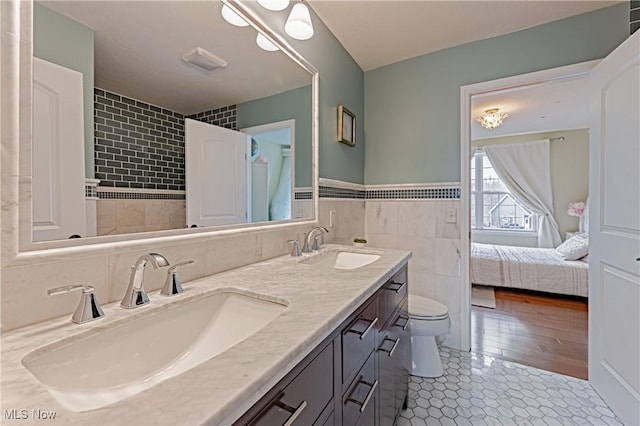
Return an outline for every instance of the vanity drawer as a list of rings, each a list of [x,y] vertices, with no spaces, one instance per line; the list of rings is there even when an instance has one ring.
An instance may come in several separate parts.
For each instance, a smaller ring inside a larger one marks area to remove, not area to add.
[[[319,354],[288,384],[273,397],[265,406],[248,424],[258,426],[272,426],[288,424],[297,425],[313,425],[333,397],[333,343],[331,343]]]
[[[376,377],[375,366],[375,355],[372,353],[359,372],[343,398],[343,426],[360,425],[373,425],[376,412],[376,406],[378,402],[378,381]]]
[[[344,328],[341,334],[342,344],[342,375],[343,393],[353,379],[373,350],[375,346],[379,321],[377,315],[377,298],[370,302],[367,306],[348,326]]]
[[[407,284],[407,269],[405,266],[389,280],[384,285],[379,297],[379,310],[380,326],[384,327],[387,323],[396,309],[407,296],[408,285]]]

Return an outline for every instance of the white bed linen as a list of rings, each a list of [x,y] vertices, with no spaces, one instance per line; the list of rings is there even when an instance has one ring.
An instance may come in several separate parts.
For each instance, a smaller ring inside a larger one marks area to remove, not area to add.
[[[579,260],[575,261],[565,261],[551,248],[534,248],[472,243],[471,264],[471,283],[484,285],[508,287],[587,297],[588,293],[588,262]]]

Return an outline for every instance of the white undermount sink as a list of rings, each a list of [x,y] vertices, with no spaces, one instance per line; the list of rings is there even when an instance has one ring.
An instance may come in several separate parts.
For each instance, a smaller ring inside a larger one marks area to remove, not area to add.
[[[230,291],[223,291],[141,317],[119,326],[115,326],[95,335],[61,346],[53,344],[30,353],[22,359],[22,364],[46,387],[59,403],[69,410],[78,412],[96,409],[126,398],[152,387],[162,381],[180,374],[227,350],[257,332],[278,315],[286,308],[286,304],[271,301]]]
[[[312,256],[303,260],[301,262],[320,266],[331,267],[337,269],[348,270],[357,269],[368,265],[378,260],[381,256],[380,254],[359,252],[344,250],[337,250],[333,251],[329,251]]]

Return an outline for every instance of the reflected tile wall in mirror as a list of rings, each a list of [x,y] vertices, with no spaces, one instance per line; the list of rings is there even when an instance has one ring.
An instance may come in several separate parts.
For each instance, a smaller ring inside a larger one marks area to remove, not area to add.
[[[83,74],[85,146],[85,175],[99,180],[97,210],[97,236],[184,228],[185,152],[184,118],[189,118],[238,131],[240,103],[246,113],[241,122],[247,127],[285,120],[296,120],[296,145],[293,175],[305,186],[311,183],[311,160],[312,130],[311,75],[281,52],[263,52],[255,44],[255,29],[237,29],[223,21],[220,14],[221,2],[166,1],[157,3],[108,1],[90,2],[39,1],[34,4],[34,56]],[[205,48],[228,61],[230,66],[209,73],[181,60],[185,46]],[[291,191],[291,218],[313,217],[312,203],[298,202]],[[270,96],[284,107],[279,112],[267,107]],[[107,218],[108,211],[132,212],[128,217]],[[124,195],[108,192],[108,188],[133,190]],[[139,29],[140,16],[147,22],[144,33]],[[170,198],[148,197],[159,193],[170,194]],[[280,174],[276,169],[271,180],[276,181]],[[301,96],[299,90],[306,90],[310,94]],[[94,236],[90,230],[81,236]]]

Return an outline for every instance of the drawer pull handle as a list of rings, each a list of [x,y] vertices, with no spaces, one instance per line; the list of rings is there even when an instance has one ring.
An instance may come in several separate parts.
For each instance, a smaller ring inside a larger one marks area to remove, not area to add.
[[[348,332],[358,334],[360,339],[361,340],[365,339],[366,336],[378,321],[378,317],[377,317],[370,321],[370,322],[366,329],[363,332],[359,331],[351,329],[351,328],[346,331]],[[362,320],[365,321],[367,320]]]
[[[293,423],[300,415],[307,406],[307,401],[303,400],[297,408],[292,407],[280,401],[275,402],[274,405],[292,414],[287,421],[282,426],[291,426]]]
[[[274,406],[279,408],[291,414],[287,421],[282,426],[291,426],[294,421],[298,418],[307,405],[307,401],[302,401],[297,408],[292,407],[287,404],[283,403],[281,400],[285,395],[284,391],[281,391],[272,399],[270,403],[263,408],[258,414],[249,424],[251,426],[255,426]]]
[[[360,413],[364,412],[369,401],[373,395],[376,389],[378,384],[378,380],[376,380],[372,383],[361,380],[358,382],[370,387],[370,389],[365,399],[361,402],[355,399],[351,398],[351,395],[347,400],[348,402],[352,402],[360,406]]]
[[[403,331],[407,331],[406,330],[410,322],[409,317],[407,317],[399,316],[395,323],[394,322],[394,326],[399,327],[401,327]],[[400,320],[404,320],[406,322],[402,325],[399,325],[398,322]]]
[[[399,293],[406,285],[406,281],[404,282],[396,282],[392,281],[391,280],[390,285],[399,286],[395,288],[387,287],[384,289],[394,291],[395,293]]]
[[[377,350],[388,353],[388,357],[392,357],[400,341],[400,340],[399,336],[394,342],[394,343],[391,349],[390,350],[384,349],[382,346]],[[387,341],[393,341],[392,339],[386,338],[383,341],[383,343]]]

